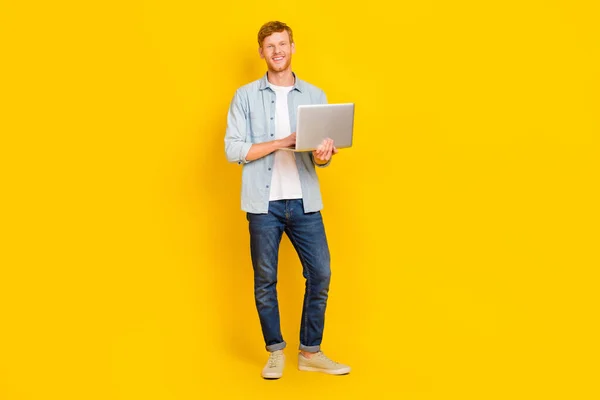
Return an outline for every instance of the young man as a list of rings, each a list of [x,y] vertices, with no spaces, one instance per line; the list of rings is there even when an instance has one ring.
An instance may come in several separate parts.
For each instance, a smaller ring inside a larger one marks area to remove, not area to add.
[[[276,288],[279,245],[285,232],[299,255],[306,283],[300,333],[300,351],[298,363],[299,370],[324,372],[331,374],[348,374],[351,368],[331,360],[320,351],[330,279],[330,256],[321,214],[322,202],[315,166],[324,167],[337,152],[332,140],[326,138],[316,151],[297,153],[279,150],[295,145],[296,113],[298,105],[326,103],[326,96],[322,90],[297,78],[290,65],[295,49],[291,27],[274,20],[263,25],[258,32],[259,55],[266,61],[268,71],[264,77],[242,87],[236,91],[229,110],[225,140],[225,149],[228,161],[243,165],[241,202],[249,223],[251,256],[253,265],[255,301],[269,358],[262,372],[263,378],[276,379],[282,376],[285,359],[283,350],[287,345],[282,336]]]

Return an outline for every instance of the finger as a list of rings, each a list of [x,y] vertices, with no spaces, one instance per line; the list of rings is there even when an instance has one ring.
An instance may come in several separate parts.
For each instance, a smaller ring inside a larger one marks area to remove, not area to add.
[[[326,153],[327,160],[329,160],[331,157],[333,150],[333,145],[331,140],[328,144],[327,150]]]
[[[331,156],[332,156],[333,148],[332,146],[331,146],[328,151],[326,157],[327,157],[326,160],[330,160]]]
[[[313,156],[314,156],[319,159],[322,159],[322,152],[323,146],[321,145],[320,144],[314,152],[313,151]]]
[[[321,147],[321,155],[324,157],[328,151],[329,147],[329,139],[324,139],[320,147]],[[322,159],[324,159],[323,157]]]

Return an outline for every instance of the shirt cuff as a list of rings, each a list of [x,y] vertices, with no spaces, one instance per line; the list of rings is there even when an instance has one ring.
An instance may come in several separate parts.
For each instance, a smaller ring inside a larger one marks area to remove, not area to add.
[[[246,157],[252,145],[252,143],[243,143],[241,147],[240,152],[238,164],[245,164],[249,162],[250,161],[246,160]]]

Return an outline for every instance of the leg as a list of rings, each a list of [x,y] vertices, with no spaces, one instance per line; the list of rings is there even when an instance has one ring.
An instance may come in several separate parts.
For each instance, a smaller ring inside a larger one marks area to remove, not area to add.
[[[286,344],[282,337],[280,326],[280,319],[276,287],[277,283],[277,272],[279,247],[284,229],[284,225],[273,211],[277,209],[279,205],[271,203],[268,214],[247,214],[249,224],[251,255],[254,272],[254,291],[256,304],[267,351],[271,352],[285,348]]]
[[[324,327],[325,313],[331,276],[330,265],[330,256],[322,218],[320,212],[304,214],[301,199],[289,203],[293,204],[289,212],[290,218],[285,231],[297,252],[303,267],[303,274],[306,280],[300,335],[300,349],[309,352],[316,352],[320,350]]]

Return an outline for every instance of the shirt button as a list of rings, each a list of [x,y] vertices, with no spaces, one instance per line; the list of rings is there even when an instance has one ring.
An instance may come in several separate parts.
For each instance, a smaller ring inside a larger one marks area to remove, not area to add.
[[[268,168],[269,171],[271,171],[271,168]]]
[[[269,185],[266,185],[266,188],[269,188]]]
[[[275,118],[272,117],[269,119],[273,120]]]
[[[274,101],[271,101],[271,103],[274,103]]]
[[[269,135],[272,137],[275,135],[273,134]]]

